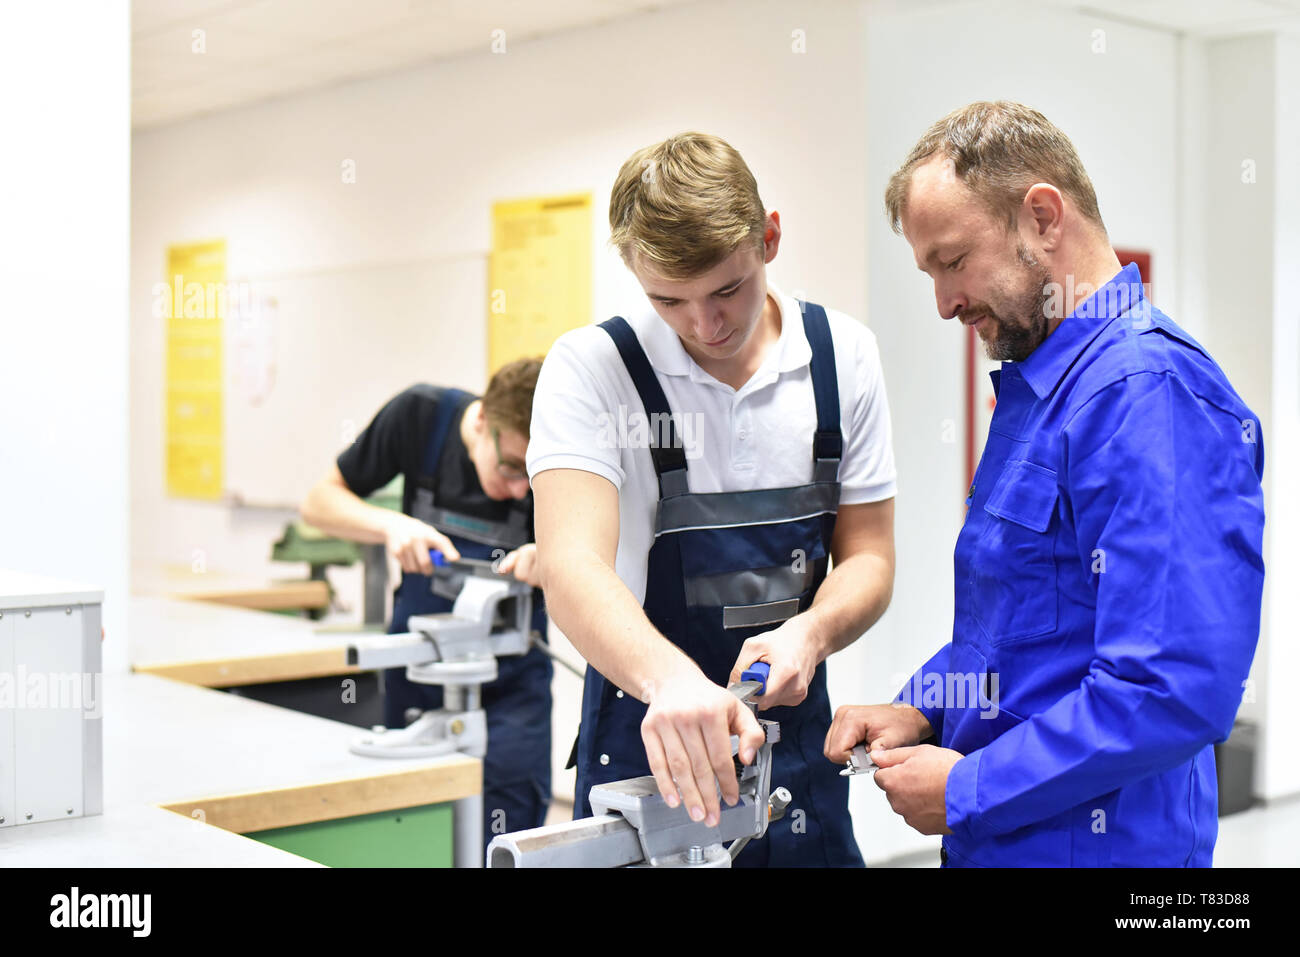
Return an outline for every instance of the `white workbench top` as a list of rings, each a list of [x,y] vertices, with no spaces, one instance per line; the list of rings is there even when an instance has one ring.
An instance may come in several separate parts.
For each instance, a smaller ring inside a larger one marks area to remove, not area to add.
[[[418,759],[377,759],[351,754],[346,745],[361,729],[226,693],[145,674],[107,674],[103,684],[104,810],[103,816],[0,829],[0,866],[176,866],[186,863],[197,866],[302,865],[311,863],[211,825],[222,816],[225,795],[243,803],[234,810],[247,816],[248,802],[257,797],[271,814],[301,812],[301,793],[334,786],[318,803],[336,802],[328,817],[372,812],[373,807],[351,808],[344,803],[353,792],[382,801],[384,792],[405,794],[411,805],[421,803],[421,790],[442,774],[464,778],[467,764],[477,780],[478,763],[460,755]],[[210,809],[205,823],[159,808],[158,804],[184,804]]]
[[[346,647],[346,639],[336,634],[317,634],[318,624],[308,619],[190,600],[134,596],[128,602],[128,623],[130,659],[135,667],[180,661],[205,660],[222,657],[236,658],[301,651],[315,651]]]
[[[107,808],[103,815],[0,829],[0,868],[69,867],[320,867],[318,863],[156,806],[139,804]]]
[[[44,607],[63,605],[90,604],[102,604],[104,594],[102,588],[79,582],[74,582],[7,569],[0,569],[0,609]]]
[[[227,693],[143,674],[106,675],[104,713],[105,808],[128,803],[164,803],[233,792],[262,791],[316,781],[363,777],[447,764],[448,758],[380,759],[351,754],[347,745],[363,729]]]

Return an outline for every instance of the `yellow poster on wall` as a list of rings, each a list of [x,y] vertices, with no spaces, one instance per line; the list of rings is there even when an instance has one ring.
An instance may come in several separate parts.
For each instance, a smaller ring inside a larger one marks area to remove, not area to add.
[[[584,193],[498,202],[493,204],[492,248],[489,266],[488,315],[488,374],[516,358],[545,355],[559,334],[590,323],[592,304],[592,193]]]
[[[211,500],[221,498],[224,484],[223,375],[223,332],[227,306],[226,247],[224,239],[169,247],[167,251],[167,280],[154,288],[154,315],[166,321],[165,431],[167,493],[171,496]]]

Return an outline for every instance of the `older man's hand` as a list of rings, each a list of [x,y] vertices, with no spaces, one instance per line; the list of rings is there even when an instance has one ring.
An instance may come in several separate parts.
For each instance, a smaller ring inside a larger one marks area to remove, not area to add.
[[[893,810],[905,819],[907,824],[923,834],[950,834],[946,821],[946,782],[951,768],[965,756],[956,751],[929,745],[870,751],[871,760],[880,768],[874,774],[875,784],[885,792]]]

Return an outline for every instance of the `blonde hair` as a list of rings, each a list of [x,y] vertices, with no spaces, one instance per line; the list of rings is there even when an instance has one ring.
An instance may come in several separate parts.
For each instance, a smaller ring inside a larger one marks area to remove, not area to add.
[[[738,152],[717,136],[687,131],[635,152],[621,167],[611,194],[609,214],[612,244],[630,268],[637,258],[668,279],[688,279],[708,271],[733,253],[742,243],[751,242],[763,252],[766,215],[753,175]]]
[[[1010,229],[1030,187],[1039,182],[1051,184],[1071,199],[1082,215],[1105,232],[1094,188],[1070,139],[1041,113],[1025,105],[1008,101],[981,101],[959,108],[933,124],[916,144],[901,167],[890,178],[884,198],[892,229],[899,233],[914,169],[938,153],[952,158],[958,178],[999,217],[1003,217]]]

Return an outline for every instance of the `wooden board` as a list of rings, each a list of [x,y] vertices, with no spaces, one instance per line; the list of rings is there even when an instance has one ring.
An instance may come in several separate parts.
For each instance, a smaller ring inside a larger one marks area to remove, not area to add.
[[[209,796],[165,803],[159,806],[235,833],[245,833],[399,809],[451,802],[478,793],[481,766],[478,760],[457,755],[437,767],[403,769],[401,759],[373,759],[378,763],[396,765],[381,776],[370,776],[259,791]]]

